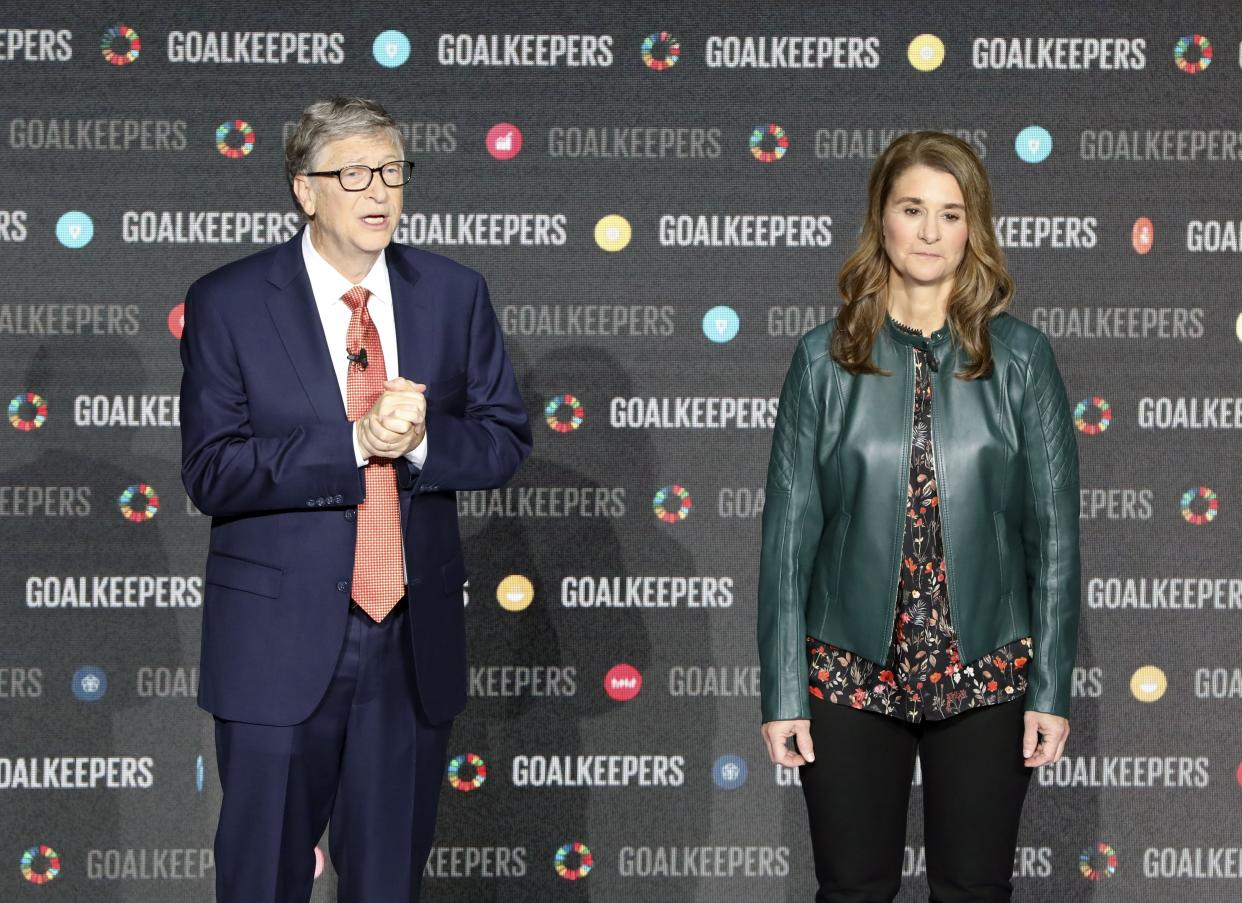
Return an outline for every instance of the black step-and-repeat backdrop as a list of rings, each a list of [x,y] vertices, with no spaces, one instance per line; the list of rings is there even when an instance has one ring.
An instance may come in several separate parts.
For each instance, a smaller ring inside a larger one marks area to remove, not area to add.
[[[459,495],[469,566],[470,705],[455,725],[425,895],[430,901],[803,901],[812,895],[812,865],[798,774],[769,765],[760,743],[754,632],[760,511],[777,391],[798,336],[835,312],[835,275],[858,230],[870,164],[892,136],[916,128],[940,128],[969,140],[988,165],[997,193],[994,225],[1019,285],[1015,313],[1050,335],[1079,427],[1084,610],[1068,755],[1033,780],[1013,871],[1018,900],[1236,901],[1242,892],[1241,572],[1238,565],[1242,188],[1242,26],[1234,0],[1181,4],[454,3],[6,5],[0,18],[0,371],[9,424],[0,440],[0,899],[7,901],[210,901],[213,833],[219,798],[209,717],[194,707],[207,523],[179,484],[178,345],[184,289],[203,272],[291,236],[299,225],[282,176],[283,137],[308,101],[338,92],[371,95],[391,109],[416,168],[396,239],[448,255],[485,273],[536,431],[535,454],[508,489]],[[916,773],[901,901],[926,899],[921,790]],[[315,901],[335,899],[330,862],[317,882]]]

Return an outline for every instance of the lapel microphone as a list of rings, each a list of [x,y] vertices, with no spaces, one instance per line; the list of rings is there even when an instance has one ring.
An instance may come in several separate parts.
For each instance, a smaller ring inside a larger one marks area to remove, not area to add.
[[[353,364],[357,365],[360,369],[365,370],[368,365],[367,351],[365,346],[360,346],[357,352],[350,353],[347,347],[347,359]]]

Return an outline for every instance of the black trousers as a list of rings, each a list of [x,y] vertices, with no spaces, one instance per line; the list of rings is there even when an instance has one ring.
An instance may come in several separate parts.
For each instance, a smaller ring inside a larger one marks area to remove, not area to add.
[[[932,903],[986,903],[1011,900],[1011,878],[1021,811],[1033,769],[1024,766],[1021,747],[1024,724],[1022,700],[973,709],[944,720],[912,723],[811,697],[814,762],[799,769],[808,808],[816,873],[819,883],[815,903],[890,903],[900,890],[909,798],[916,751],[922,768],[927,875]]]

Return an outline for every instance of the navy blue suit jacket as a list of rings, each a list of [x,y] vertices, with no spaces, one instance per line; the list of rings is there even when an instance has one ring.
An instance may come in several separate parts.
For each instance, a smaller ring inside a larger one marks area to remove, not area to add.
[[[199,705],[223,719],[275,725],[297,724],[311,714],[326,690],[344,639],[356,538],[355,508],[365,497],[365,483],[355,460],[351,430],[330,356],[346,349],[328,349],[301,253],[301,232],[287,242],[225,266],[197,280],[187,292],[181,354],[184,370],[181,390],[182,480],[192,502],[213,520],[205,576]],[[457,523],[455,491],[499,487],[511,477],[532,447],[528,421],[482,276],[441,256],[392,243],[386,248],[401,376],[426,384],[428,455],[421,472],[402,458],[397,463],[413,643],[421,705],[432,722],[444,722],[465,708],[467,679],[462,588],[466,577]]]

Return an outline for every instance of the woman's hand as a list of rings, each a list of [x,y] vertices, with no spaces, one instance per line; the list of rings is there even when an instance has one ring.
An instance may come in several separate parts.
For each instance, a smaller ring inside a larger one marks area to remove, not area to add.
[[[780,720],[763,723],[761,731],[770,759],[774,763],[791,767],[796,767],[815,761],[809,719],[799,720]],[[786,741],[791,736],[795,738],[797,753],[789,749]]]
[[[1024,715],[1025,727],[1022,746],[1025,766],[1035,767],[1054,762],[1062,756],[1069,731],[1069,721],[1061,716],[1035,711],[1026,711]]]

